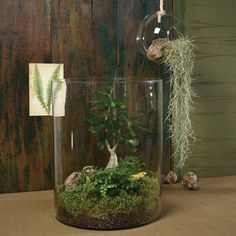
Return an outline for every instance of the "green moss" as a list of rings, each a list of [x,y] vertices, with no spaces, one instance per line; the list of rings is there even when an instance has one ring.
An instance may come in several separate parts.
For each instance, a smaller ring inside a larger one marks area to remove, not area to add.
[[[110,215],[114,215],[113,216],[121,214],[126,214],[133,213],[143,207],[142,205],[143,201],[142,196],[133,195],[133,196],[124,191],[119,196],[113,197],[107,196],[103,196],[98,198],[94,196],[89,195],[86,191],[80,191],[78,186],[70,191],[62,192],[59,196],[59,200],[62,206],[69,212],[76,217],[80,215],[88,215],[86,216],[102,219],[108,219]]]
[[[130,175],[140,172],[141,164],[133,157],[128,157],[120,162],[119,168],[101,169],[95,170],[93,174],[80,182],[73,189],[65,191],[62,185],[58,186],[58,199],[60,206],[73,215],[73,216],[78,217],[81,215],[85,215],[88,217],[93,217],[99,219],[104,219],[108,220],[112,217],[130,214],[134,215],[147,210],[155,209],[158,200],[160,189],[160,181],[155,177],[146,175],[138,180],[131,180]]]
[[[151,209],[155,208],[159,195],[160,191],[160,183],[158,179],[157,178],[149,177],[144,177],[141,182],[139,187],[140,195],[143,199],[143,204],[147,209]]]

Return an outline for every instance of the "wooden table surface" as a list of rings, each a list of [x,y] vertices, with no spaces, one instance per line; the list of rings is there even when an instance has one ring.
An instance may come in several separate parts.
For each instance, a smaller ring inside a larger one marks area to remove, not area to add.
[[[180,184],[164,186],[162,199],[163,201],[163,208],[161,216],[157,221],[147,225],[133,229],[116,231],[94,231],[76,228],[64,225],[55,219],[53,209],[53,191],[32,192],[26,193],[0,194],[0,236],[74,236],[78,235],[83,236],[137,236],[183,236],[188,235],[199,236],[232,236],[236,235],[236,176],[229,177],[225,177],[201,179],[199,183],[201,190],[196,192],[192,191],[184,190]]]

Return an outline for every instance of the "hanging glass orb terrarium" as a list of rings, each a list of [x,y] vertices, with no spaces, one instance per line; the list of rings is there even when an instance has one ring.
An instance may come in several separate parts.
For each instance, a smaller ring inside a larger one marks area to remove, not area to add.
[[[162,80],[153,80],[128,82],[122,79],[112,81],[112,77],[109,81],[97,82],[86,82],[71,80],[53,82],[54,149],[55,153],[55,207],[57,219],[64,223],[75,226],[92,229],[117,229],[135,227],[157,219],[161,211],[161,170],[162,148]]]
[[[190,148],[195,139],[192,127],[192,122],[190,118],[190,112],[192,111],[193,99],[195,95],[194,89],[192,87],[194,69],[195,53],[195,48],[194,41],[185,34],[183,34],[185,27],[184,22],[172,14],[166,13],[163,9],[163,0],[160,0],[160,10],[154,14],[146,16],[141,23],[136,36],[137,45],[140,52],[149,60],[154,62],[158,65],[162,65],[163,74],[169,75],[170,93],[170,98],[168,106],[168,111],[167,118],[171,118],[171,123],[169,129],[171,134],[173,155],[176,166],[181,169],[188,158],[191,151]]]
[[[150,60],[154,61],[158,61],[163,55],[164,48],[167,41],[175,39],[179,36],[184,27],[183,22],[179,18],[168,12],[159,17],[158,12],[151,15],[147,15],[140,24],[136,35],[136,39],[138,50]]]

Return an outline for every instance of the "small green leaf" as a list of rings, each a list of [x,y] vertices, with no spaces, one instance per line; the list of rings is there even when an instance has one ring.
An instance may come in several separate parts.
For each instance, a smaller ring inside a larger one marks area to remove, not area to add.
[[[131,128],[129,128],[129,132],[132,137],[136,137],[137,136],[135,130]]]
[[[105,128],[108,132],[113,133],[117,132],[117,131],[119,127],[118,122],[115,120],[106,120],[104,123]]]
[[[125,110],[127,109],[127,107],[124,103],[120,102],[119,101],[119,105],[118,103],[120,109]]]
[[[133,147],[135,147],[139,145],[139,143],[138,139],[131,139],[126,141]]]
[[[99,124],[100,118],[101,117],[97,114],[93,114],[95,115],[91,115],[88,119],[89,123],[94,124]]]
[[[99,142],[98,140],[98,147],[100,150],[104,150],[106,146],[105,141],[104,140],[100,140]]]
[[[109,97],[109,99],[108,97],[105,101],[106,106],[110,107],[114,107],[118,104],[117,100]]]
[[[99,132],[103,127],[104,126],[100,125],[98,126],[94,126],[89,128],[89,131],[94,134],[98,134]]]
[[[131,127],[133,124],[133,122],[129,120],[127,122],[128,127]]]

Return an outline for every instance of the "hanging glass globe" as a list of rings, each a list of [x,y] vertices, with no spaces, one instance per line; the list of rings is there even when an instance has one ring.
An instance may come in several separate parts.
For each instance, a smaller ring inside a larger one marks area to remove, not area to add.
[[[184,27],[183,23],[180,19],[173,15],[169,13],[164,13],[166,14],[161,17],[161,19],[160,23],[158,20],[158,15],[159,14],[155,13],[151,15],[148,15],[144,18],[139,27],[136,36],[136,40],[139,51],[144,55],[148,57],[148,59],[155,61],[156,59],[161,58],[161,54],[164,43],[168,40],[172,40],[177,38],[180,34],[179,32],[184,29]],[[156,52],[156,48],[158,48],[158,53],[154,55],[152,55],[152,50],[154,46]]]

